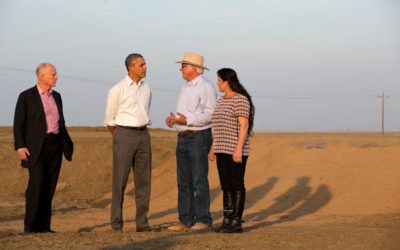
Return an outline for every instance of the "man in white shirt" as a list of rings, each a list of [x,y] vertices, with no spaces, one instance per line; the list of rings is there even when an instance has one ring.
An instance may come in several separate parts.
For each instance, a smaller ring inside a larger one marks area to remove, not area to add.
[[[112,197],[111,216],[111,226],[114,231],[122,231],[124,223],[122,213],[124,193],[125,189],[131,169],[134,171],[134,175],[136,210],[136,232],[151,231],[147,218],[149,207],[151,188],[151,139],[146,126],[150,124],[149,111],[151,100],[151,87],[142,80],[146,75],[147,66],[144,57],[139,54],[129,54],[125,61],[125,65],[128,72],[125,78],[112,87],[108,93],[104,124],[112,135],[113,141]]]
[[[178,101],[176,114],[172,113],[166,118],[166,123],[169,128],[175,126],[178,131],[178,140],[176,152],[177,164],[178,200],[179,224],[171,226],[167,229],[178,232],[189,230],[202,230],[211,228],[212,220],[209,210],[210,204],[210,199],[208,177],[208,153],[212,142],[211,129],[211,118],[216,102],[216,91],[210,82],[202,76],[204,69],[208,70],[203,64],[203,57],[198,54],[190,52],[186,52],[182,61],[176,62],[181,64],[182,77],[188,82],[182,86]]]

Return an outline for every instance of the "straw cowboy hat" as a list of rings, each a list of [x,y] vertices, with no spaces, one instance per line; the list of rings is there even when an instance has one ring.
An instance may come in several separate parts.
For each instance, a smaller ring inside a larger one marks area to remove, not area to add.
[[[208,68],[203,65],[203,56],[202,56],[199,54],[191,52],[185,52],[184,55],[183,60],[175,62],[177,63],[184,64],[188,64],[196,66],[204,69],[209,70]]]

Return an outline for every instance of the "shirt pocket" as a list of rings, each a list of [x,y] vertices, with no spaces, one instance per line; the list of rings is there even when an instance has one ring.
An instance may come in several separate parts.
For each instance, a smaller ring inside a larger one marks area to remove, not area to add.
[[[199,94],[193,94],[195,95],[190,95],[186,105],[187,105],[188,112],[189,111],[193,113],[197,111],[198,110],[202,110],[204,105],[202,102],[201,95]]]

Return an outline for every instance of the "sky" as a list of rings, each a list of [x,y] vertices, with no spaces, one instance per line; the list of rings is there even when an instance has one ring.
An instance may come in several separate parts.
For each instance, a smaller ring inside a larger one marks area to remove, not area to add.
[[[140,53],[145,57],[148,67],[146,81],[152,86],[153,96],[150,114],[153,128],[165,128],[164,119],[170,111],[175,111],[180,88],[185,82],[182,78],[176,61],[181,60],[185,51],[201,53],[209,70],[203,75],[215,85],[217,70],[224,67],[233,68],[252,97],[256,108],[255,131],[285,132],[294,131],[381,131],[382,100],[379,96],[384,93],[385,130],[400,132],[400,0],[232,0],[228,1],[216,0],[191,1],[177,0],[160,1],[106,0],[0,0],[0,125],[12,125],[15,106],[19,93],[36,84],[35,68],[41,62],[50,62],[56,66],[59,76],[56,88],[62,95],[67,126],[103,126],[106,99],[108,90],[126,75],[124,60],[129,53]]]

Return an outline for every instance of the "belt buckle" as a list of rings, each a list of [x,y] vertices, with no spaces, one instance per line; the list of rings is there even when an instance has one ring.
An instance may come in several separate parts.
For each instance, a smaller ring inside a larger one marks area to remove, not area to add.
[[[144,126],[140,127],[136,127],[136,130],[143,131],[146,127],[147,126]]]
[[[179,132],[179,135],[184,138],[185,137],[193,133],[193,131],[191,130],[185,130],[181,132]]]

